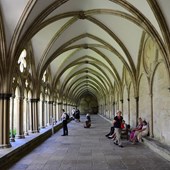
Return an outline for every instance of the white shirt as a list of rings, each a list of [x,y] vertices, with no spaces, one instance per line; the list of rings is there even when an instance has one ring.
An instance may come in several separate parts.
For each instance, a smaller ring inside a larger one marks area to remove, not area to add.
[[[64,111],[61,117],[62,120],[66,120],[66,113]]]
[[[147,134],[148,132],[148,125],[143,125],[142,129],[146,129],[143,131],[142,132]]]

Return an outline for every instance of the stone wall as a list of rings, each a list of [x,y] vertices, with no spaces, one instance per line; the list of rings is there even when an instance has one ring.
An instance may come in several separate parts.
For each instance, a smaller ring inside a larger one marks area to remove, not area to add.
[[[154,77],[153,86],[153,113],[154,133],[154,137],[159,140],[163,143],[169,144],[170,142],[170,125],[169,127],[170,119],[170,109],[169,105],[170,101],[170,93],[168,89],[168,77],[167,72],[165,68],[164,64],[160,64],[158,67]]]

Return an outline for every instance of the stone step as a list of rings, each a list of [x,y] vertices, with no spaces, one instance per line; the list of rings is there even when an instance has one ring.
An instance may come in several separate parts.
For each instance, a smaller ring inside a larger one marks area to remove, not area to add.
[[[147,137],[142,139],[144,140],[144,143],[146,145],[152,150],[167,160],[170,161],[170,146],[163,144],[157,140],[153,138]]]

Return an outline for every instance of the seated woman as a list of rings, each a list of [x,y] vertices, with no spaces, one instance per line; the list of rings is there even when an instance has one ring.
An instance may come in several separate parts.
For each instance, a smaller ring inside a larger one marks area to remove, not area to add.
[[[114,133],[114,123],[112,123],[112,126],[110,128],[110,132],[108,134],[104,135],[109,138],[112,138],[112,136]]]
[[[138,123],[137,127],[131,130],[129,141],[130,141],[134,143],[136,141],[137,137],[138,131],[142,129],[143,125],[143,123],[142,118],[140,118],[138,119]]]
[[[89,114],[86,115],[86,119],[85,123],[84,128],[90,128],[91,126],[91,119]]]
[[[139,132],[137,136],[138,141],[141,142],[142,141],[142,137],[147,136],[149,131],[149,128],[147,123],[144,119],[143,124],[143,126],[141,130],[139,130]]]

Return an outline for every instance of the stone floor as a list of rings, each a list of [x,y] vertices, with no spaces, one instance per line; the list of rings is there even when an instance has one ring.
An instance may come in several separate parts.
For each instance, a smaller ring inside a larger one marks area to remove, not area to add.
[[[92,121],[92,128],[88,129],[83,128],[83,124],[85,117],[81,116],[81,122],[79,123],[72,121],[68,124],[69,130],[69,136],[62,136],[62,129],[56,133],[42,144],[27,155],[11,167],[10,166],[9,170],[72,170],[170,170],[170,162],[169,162],[158,155],[151,150],[144,144],[139,144],[133,145],[126,140],[123,141],[124,148],[121,148],[116,145],[114,145],[112,141],[105,137],[105,134],[109,131],[110,123],[98,115],[94,115],[91,117]]]

